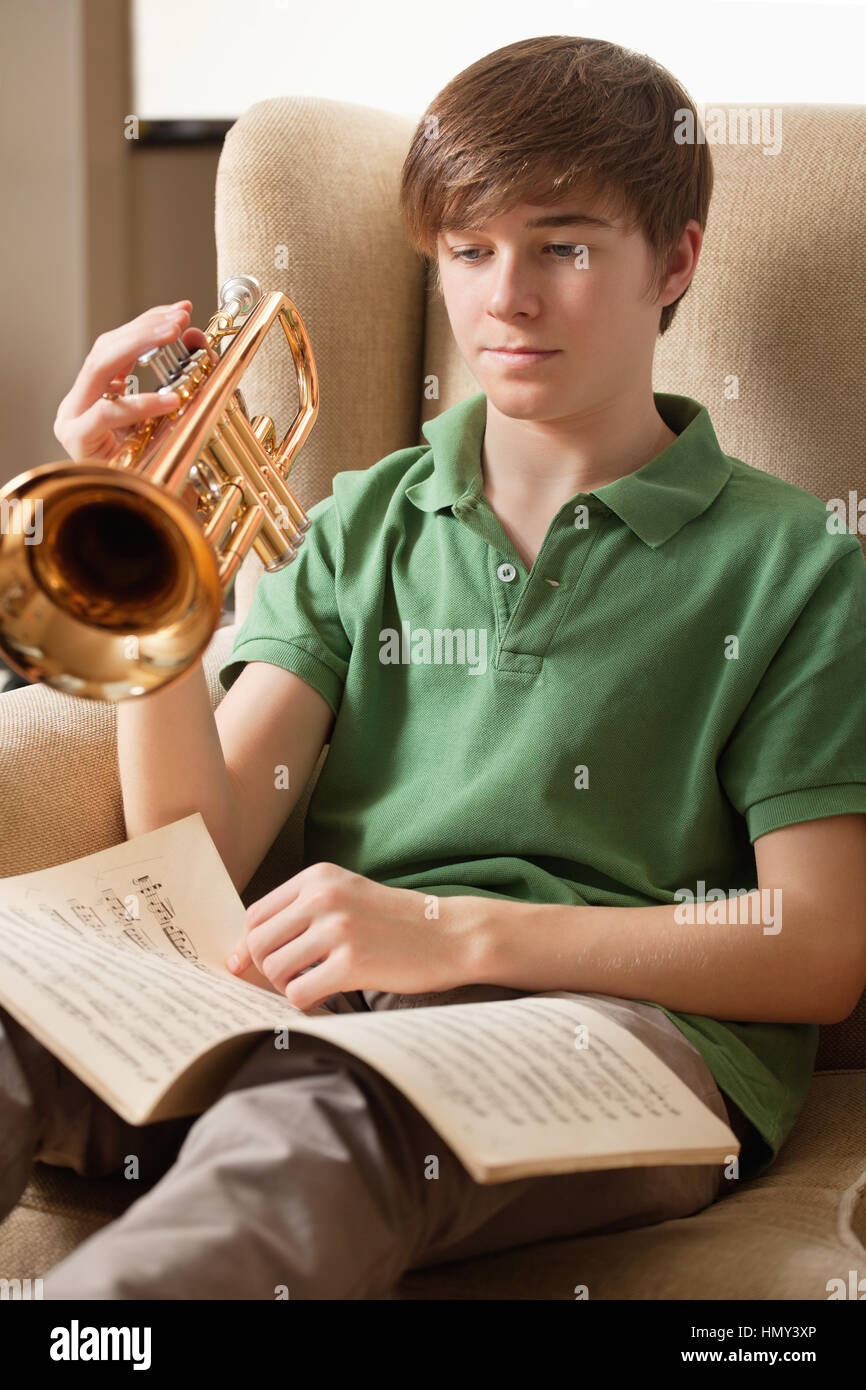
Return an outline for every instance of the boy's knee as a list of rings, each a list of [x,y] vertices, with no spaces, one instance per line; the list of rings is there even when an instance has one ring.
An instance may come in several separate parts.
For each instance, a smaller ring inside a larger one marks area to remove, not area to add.
[[[371,1201],[392,1220],[418,1220],[423,1154],[429,1151],[428,1125],[405,1097],[363,1061],[333,1045],[309,1037],[308,1045],[275,1058],[266,1046],[257,1048],[221,1095],[192,1125],[178,1154],[177,1165],[217,1170],[220,1185],[270,1187],[271,1200],[280,1200],[282,1194],[327,1190],[335,1207]]]
[[[282,1165],[303,1149],[332,1143],[330,1137],[336,1129],[347,1147],[368,1139],[373,1126],[370,1110],[370,1095],[364,1083],[365,1065],[334,1046],[309,1038],[310,1045],[280,1052],[267,1037],[255,1048],[214,1102],[194,1121],[178,1156],[186,1161],[194,1156],[246,1150],[260,1166],[269,1159]]]

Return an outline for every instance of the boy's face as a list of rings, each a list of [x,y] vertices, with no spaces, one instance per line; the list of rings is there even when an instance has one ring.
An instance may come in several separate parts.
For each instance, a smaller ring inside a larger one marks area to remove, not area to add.
[[[484,393],[503,414],[526,418],[550,419],[577,413],[649,387],[662,305],[676,298],[691,278],[702,233],[698,222],[690,222],[666,288],[653,303],[647,292],[652,266],[648,244],[640,230],[626,236],[623,223],[589,198],[572,194],[561,203],[546,206],[523,204],[473,230],[447,231],[438,236],[438,261],[444,299],[457,346]],[[533,358],[497,354],[496,349],[526,346],[552,354]],[[610,226],[582,220],[565,225],[567,213],[605,220]],[[528,221],[563,218],[559,225],[527,226]]]

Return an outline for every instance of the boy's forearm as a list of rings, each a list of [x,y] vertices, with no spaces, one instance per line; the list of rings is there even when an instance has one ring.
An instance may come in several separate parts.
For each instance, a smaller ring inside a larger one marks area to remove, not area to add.
[[[654,1002],[672,1010],[742,1021],[831,1022],[840,1016],[835,1002],[841,994],[838,971],[810,914],[793,906],[780,930],[765,934],[762,925],[749,922],[680,922],[675,919],[676,904],[645,907],[564,906],[462,897],[449,899],[449,908],[473,924],[467,932],[467,983],[489,983],[535,992],[558,990],[599,993]]]
[[[117,746],[126,833],[130,839],[199,810],[224,862],[230,862],[231,847],[237,842],[235,791],[226,766],[200,658],[178,681],[151,694],[119,702],[117,710]]]

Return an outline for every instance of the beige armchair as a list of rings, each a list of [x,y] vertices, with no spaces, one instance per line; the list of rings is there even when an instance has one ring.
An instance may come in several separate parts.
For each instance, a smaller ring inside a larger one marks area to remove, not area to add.
[[[782,151],[768,155],[760,145],[714,145],[716,188],[697,276],[658,350],[654,387],[693,396],[707,405],[725,451],[827,498],[866,497],[866,380],[861,363],[866,330],[866,271],[861,250],[866,236],[866,107],[785,106]],[[293,486],[306,507],[329,493],[334,472],[367,466],[391,451],[421,441],[420,422],[478,389],[454,348],[443,307],[427,301],[424,269],[406,244],[397,207],[398,176],[414,121],[377,110],[320,99],[288,98],[261,102],[240,118],[226,138],[216,183],[216,227],[220,278],[243,271],[287,292],[299,305],[316,354],[322,387],[320,418],[292,473]],[[534,1244],[519,1250],[408,1273],[393,1298],[571,1299],[576,1282],[588,1284],[595,1299],[825,1299],[828,1280],[866,1269],[866,995],[847,1022],[822,1029],[817,1071],[805,1109],[771,1171],[699,1215],[626,1232]],[[11,875],[88,854],[124,839],[112,709],[33,686],[0,696],[0,875]],[[37,1277],[128,1204],[131,1195],[122,1177],[87,1180],[70,1171],[38,1164],[19,1205],[0,1228],[0,1276]],[[284,429],[294,411],[294,381],[283,345],[273,337],[244,379],[248,406],[274,414]],[[250,902],[300,867],[303,817],[319,768],[243,897]],[[211,641],[205,662],[213,703],[222,698],[216,672],[230,650],[234,628],[223,627]],[[243,618],[262,567],[251,554],[236,583],[236,613]]]

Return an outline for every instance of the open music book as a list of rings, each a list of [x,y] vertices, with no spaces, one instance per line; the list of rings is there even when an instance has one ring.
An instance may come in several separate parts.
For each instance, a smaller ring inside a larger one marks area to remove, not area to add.
[[[262,1034],[273,1033],[275,1046],[290,1046],[292,1033],[318,1034],[363,1059],[402,1091],[444,1139],[479,1184],[541,1174],[668,1163],[722,1163],[740,1152],[736,1137],[650,1049],[577,996],[555,992],[503,1000],[341,1014],[319,1007],[304,1014],[273,988],[254,967],[236,979],[223,961],[244,930],[244,907],[199,812],[169,825],[69,863],[0,880],[0,1004],[122,1117],[134,1125],[205,1111]]]

